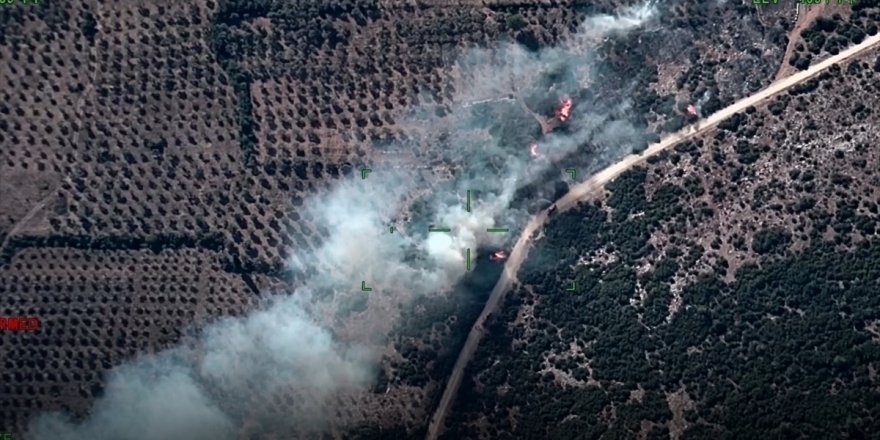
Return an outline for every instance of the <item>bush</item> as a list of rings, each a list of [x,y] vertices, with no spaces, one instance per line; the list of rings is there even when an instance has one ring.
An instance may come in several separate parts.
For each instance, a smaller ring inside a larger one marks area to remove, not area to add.
[[[527,23],[521,14],[515,14],[508,17],[506,22],[508,27],[513,30],[517,31],[525,27]]]
[[[80,26],[80,30],[82,34],[90,43],[94,44],[94,39],[97,33],[97,23],[95,18],[91,12],[86,12],[82,22]]]
[[[758,232],[754,235],[752,245],[752,250],[757,253],[762,254],[767,254],[773,252],[777,252],[788,246],[791,240],[791,233],[780,227],[773,227]]]
[[[853,26],[847,30],[846,35],[852,43],[857,44],[863,42],[866,36],[865,32],[861,28]]]
[[[771,105],[770,103],[769,109],[772,115],[777,116],[781,115],[784,111],[786,107],[786,103],[782,101],[777,99]]]
[[[824,17],[819,17],[816,21],[812,28],[817,29],[823,32],[832,32],[836,29],[837,25],[835,20]]]
[[[846,187],[850,187],[849,186],[852,181],[852,178],[848,176],[838,173],[834,173],[831,177],[831,182],[835,185]]]
[[[541,45],[539,41],[534,33],[530,31],[520,31],[516,36],[516,41],[530,51],[534,52],[540,49]]]
[[[742,113],[737,113],[729,118],[721,122],[718,126],[720,129],[736,133],[741,125],[741,124],[745,122],[746,118]]]
[[[755,162],[759,159],[760,155],[760,151],[752,145],[747,142],[743,140],[739,140],[735,146],[735,151],[737,154],[737,160],[741,163],[745,165],[751,164]]]

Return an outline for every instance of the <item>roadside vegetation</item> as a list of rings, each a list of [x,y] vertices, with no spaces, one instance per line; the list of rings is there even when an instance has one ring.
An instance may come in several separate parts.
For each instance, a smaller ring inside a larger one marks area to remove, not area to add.
[[[848,7],[841,13],[835,13],[828,17],[820,17],[808,28],[801,33],[801,41],[795,46],[796,50],[789,59],[789,64],[800,70],[805,70],[816,61],[838,53],[850,45],[860,43],[868,36],[877,35],[880,24],[880,3],[876,0],[861,0]]]
[[[446,438],[773,438],[867,438],[877,430],[876,403],[880,389],[880,326],[876,281],[880,276],[880,215],[874,195],[880,154],[875,147],[878,115],[866,108],[879,95],[875,53],[836,68],[758,108],[749,108],[701,138],[686,142],[615,179],[601,195],[553,219],[517,275],[521,283],[510,295],[471,364],[447,426]],[[565,290],[575,281],[577,292]]]

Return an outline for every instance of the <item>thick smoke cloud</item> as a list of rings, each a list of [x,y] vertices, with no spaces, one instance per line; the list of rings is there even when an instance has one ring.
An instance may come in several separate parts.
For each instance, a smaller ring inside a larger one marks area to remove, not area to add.
[[[362,279],[381,292],[368,301],[405,302],[411,295],[444,293],[465,275],[465,250],[503,244],[505,237],[485,231],[500,224],[514,231],[529,213],[511,207],[520,189],[541,180],[559,158],[584,154],[584,144],[601,144],[606,148],[598,153],[614,156],[629,152],[629,145],[639,141],[642,130],[628,122],[626,101],[604,106],[590,94],[590,68],[598,61],[581,45],[636,28],[651,18],[654,8],[643,7],[618,15],[587,18],[580,33],[567,44],[532,52],[513,44],[462,54],[457,64],[455,90],[443,116],[438,116],[429,96],[423,106],[412,109],[410,122],[424,131],[420,141],[435,145],[435,151],[452,170],[453,179],[437,184],[419,178],[415,167],[376,166],[368,179],[355,178],[338,182],[332,189],[309,200],[301,214],[324,230],[317,251],[292,257],[296,265],[310,269],[301,289],[268,302],[248,316],[223,319],[209,325],[194,342],[155,355],[143,356],[111,371],[103,396],[96,401],[87,419],[78,423],[59,413],[46,413],[33,420],[31,433],[38,439],[236,439],[243,426],[320,431],[329,424],[334,395],[368,386],[381,356],[381,344],[372,339],[373,334],[356,335],[343,341],[331,324],[332,312]],[[564,95],[576,100],[570,123],[556,131],[547,125]],[[276,414],[266,402],[275,395],[294,396],[297,404],[293,413]],[[374,315],[377,327],[387,334],[396,319],[396,306]],[[428,224],[453,228],[451,233],[426,233]],[[465,208],[465,194],[470,189],[475,195],[470,213]],[[541,158],[530,157],[529,144],[538,142]],[[420,201],[413,206],[414,194],[424,195]]]
[[[612,158],[631,151],[634,146],[644,140],[643,130],[632,125],[628,117],[629,103],[624,100],[610,105],[584,92],[590,89],[590,68],[597,63],[594,51],[580,48],[586,40],[596,42],[611,35],[635,29],[653,17],[656,11],[651,3],[625,11],[619,15],[598,15],[585,20],[579,33],[565,44],[532,52],[517,44],[503,44],[493,49],[473,50],[461,57],[456,66],[463,85],[454,95],[449,124],[442,125],[433,134],[434,138],[450,137],[447,156],[460,161],[463,170],[445,191],[460,195],[459,199],[435,198],[435,223],[454,226],[452,235],[429,236],[426,251],[434,258],[462,269],[465,249],[499,244],[498,236],[484,233],[485,229],[502,222],[507,227],[521,224],[529,214],[511,207],[517,190],[538,180],[561,159],[579,153],[586,144],[599,144],[603,148],[591,154]],[[563,130],[554,130],[553,122],[547,121],[564,97],[574,98],[576,110]],[[470,212],[464,212],[462,196],[470,189],[481,189],[481,203]],[[541,155],[537,160],[529,155],[529,146],[535,142]],[[422,116],[431,110],[424,109],[416,113]],[[479,108],[489,109],[480,114]]]
[[[158,438],[203,439],[232,439],[245,418],[268,416],[268,421],[282,428],[323,428],[319,415],[310,412],[324,406],[335,390],[367,386],[372,377],[375,361],[363,346],[346,347],[334,341],[332,335],[305,312],[299,303],[299,297],[287,296],[278,299],[246,317],[225,319],[207,327],[197,347],[181,347],[152,356],[144,356],[127,365],[115,368],[108,378],[104,397],[97,400],[87,421],[81,424],[72,423],[67,417],[57,413],[47,414],[36,420],[33,427],[37,438],[65,440],[94,439],[144,440]],[[265,403],[275,390],[288,390],[293,384],[298,398],[308,402],[298,414],[289,414],[282,420]]]
[[[108,378],[104,397],[97,401],[91,411],[91,418],[78,426],[61,414],[55,413],[42,416],[33,425],[35,436],[40,439],[74,440],[83,439],[107,439],[136,440],[154,438],[225,439],[233,438],[234,426],[232,422],[206,394],[203,388],[196,382],[191,368],[170,354],[163,354],[156,357],[144,357],[131,364],[114,369]]]

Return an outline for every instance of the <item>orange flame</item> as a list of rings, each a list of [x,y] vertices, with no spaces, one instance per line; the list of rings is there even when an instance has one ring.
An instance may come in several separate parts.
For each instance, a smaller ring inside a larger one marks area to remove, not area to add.
[[[539,155],[538,148],[538,144],[536,143],[532,143],[530,146],[530,153],[532,157],[538,157]]]
[[[573,105],[572,101],[569,97],[565,97],[562,102],[560,107],[557,112],[557,116],[560,122],[565,122],[570,118]]]
[[[500,262],[505,260],[509,257],[508,256],[506,252],[502,250],[501,250],[494,253],[490,255],[490,260],[494,262]]]

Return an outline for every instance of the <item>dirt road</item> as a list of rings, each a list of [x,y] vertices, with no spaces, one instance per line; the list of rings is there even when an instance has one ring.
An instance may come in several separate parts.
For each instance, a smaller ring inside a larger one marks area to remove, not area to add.
[[[556,202],[559,212],[564,211],[575,205],[577,201],[599,189],[625,171],[653,156],[683,141],[705,132],[736,113],[742,111],[813,77],[835,64],[843,62],[880,45],[880,33],[805,70],[779,80],[762,90],[742,99],[723,109],[662,139],[639,155],[630,155],[604,169],[587,180],[576,185]],[[505,265],[503,272],[480,315],[473,326],[454,366],[439,404],[430,421],[426,440],[436,440],[442,432],[445,417],[453,403],[467,366],[485,332],[484,326],[488,315],[494,312],[511,286],[522,263],[527,255],[529,242],[536,231],[543,226],[547,219],[547,211],[540,211],[525,227],[515,245]]]
[[[798,15],[798,19],[794,25],[793,29],[788,33],[788,43],[780,67],[777,72],[775,79],[777,81],[788,75],[790,71],[795,69],[787,63],[795,51],[795,47],[799,42],[801,33],[812,25],[817,18],[822,15],[826,5],[822,2],[821,4],[805,5],[802,11]],[[797,3],[795,8],[800,8],[801,4]]]

